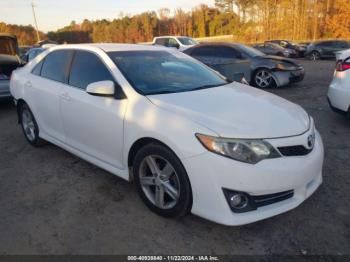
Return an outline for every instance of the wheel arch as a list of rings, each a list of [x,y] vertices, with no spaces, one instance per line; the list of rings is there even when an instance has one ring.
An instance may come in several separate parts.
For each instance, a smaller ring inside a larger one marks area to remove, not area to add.
[[[25,104],[27,104],[24,99],[21,98],[17,100],[17,103],[16,108],[17,114],[18,124],[22,123],[21,122],[21,118],[20,111],[21,107]]]
[[[165,147],[175,154],[176,157],[180,159],[180,158],[176,153],[175,151],[170,148],[167,144],[163,142],[158,139],[151,137],[144,137],[137,139],[131,146],[128,152],[128,156],[127,160],[128,168],[132,167],[133,162],[136,155],[139,150],[143,147],[149,144],[153,144],[152,143],[161,145]]]

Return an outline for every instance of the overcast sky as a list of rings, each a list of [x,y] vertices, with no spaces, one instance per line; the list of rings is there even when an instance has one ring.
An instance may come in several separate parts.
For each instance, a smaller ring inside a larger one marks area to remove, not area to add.
[[[39,29],[45,32],[57,29],[69,24],[74,19],[78,24],[85,18],[92,20],[105,18],[110,19],[116,18],[121,12],[124,14],[133,14],[151,10],[157,10],[163,7],[167,7],[171,10],[178,8],[182,8],[188,10],[199,4],[204,3],[210,6],[214,5],[214,0],[34,0],[36,7],[36,11]],[[31,7],[31,0],[0,0],[0,22],[26,25],[30,24],[34,25]]]

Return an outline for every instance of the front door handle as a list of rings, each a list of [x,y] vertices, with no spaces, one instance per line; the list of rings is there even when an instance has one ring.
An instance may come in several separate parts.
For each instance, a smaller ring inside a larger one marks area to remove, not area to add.
[[[26,81],[28,82],[25,82],[24,86],[25,84],[25,87],[29,88],[33,86],[32,85],[30,81]]]

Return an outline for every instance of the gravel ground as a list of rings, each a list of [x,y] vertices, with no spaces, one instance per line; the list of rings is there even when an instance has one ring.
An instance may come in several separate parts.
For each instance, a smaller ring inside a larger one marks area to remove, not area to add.
[[[301,61],[305,67],[307,74],[303,82],[279,89],[270,91],[301,105],[313,116],[324,141],[325,147],[324,184],[305,203],[290,212],[256,223],[239,227],[228,227],[216,224],[191,215],[179,220],[172,220],[159,217],[148,210],[138,197],[134,186],[88,163],[53,145],[48,145],[39,149],[31,147],[25,140],[21,130],[16,121],[16,112],[11,103],[0,102],[0,254],[204,254],[350,254],[350,153],[350,121],[332,112],[329,108],[326,99],[327,88],[332,78],[334,61],[323,61],[317,62]]]

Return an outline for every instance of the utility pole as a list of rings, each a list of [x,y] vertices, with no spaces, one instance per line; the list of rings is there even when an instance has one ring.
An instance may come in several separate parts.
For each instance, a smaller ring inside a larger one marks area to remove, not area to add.
[[[38,26],[36,18],[35,10],[34,8],[35,6],[33,0],[31,3],[33,15],[35,24],[37,39],[39,43],[40,39],[39,32],[38,30]]]

